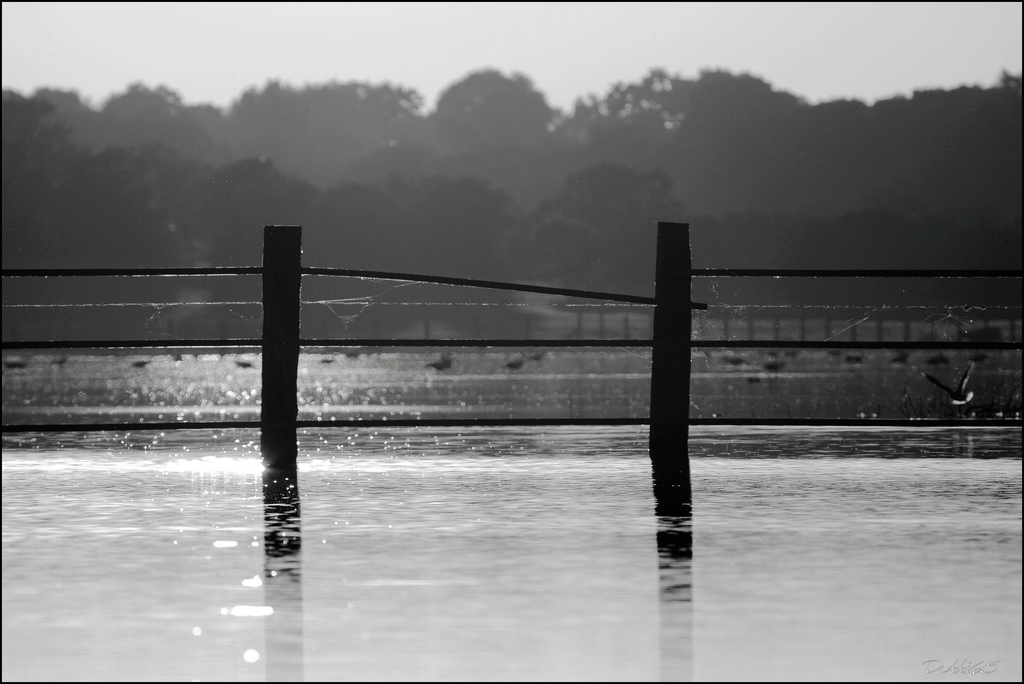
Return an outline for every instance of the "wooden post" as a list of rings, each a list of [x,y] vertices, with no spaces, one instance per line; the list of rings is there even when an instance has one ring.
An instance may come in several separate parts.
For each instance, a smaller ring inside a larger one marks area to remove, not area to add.
[[[688,444],[690,389],[692,312],[691,295],[691,256],[688,224],[658,222],[655,303],[652,354],[649,451],[652,463],[656,511],[659,516],[688,516],[691,512],[691,491]]]
[[[297,401],[297,372],[300,332],[301,226],[266,226],[264,230],[263,281],[262,383],[261,398],[261,449],[264,468],[264,485],[274,483],[284,491],[295,486],[297,451],[296,439]]]

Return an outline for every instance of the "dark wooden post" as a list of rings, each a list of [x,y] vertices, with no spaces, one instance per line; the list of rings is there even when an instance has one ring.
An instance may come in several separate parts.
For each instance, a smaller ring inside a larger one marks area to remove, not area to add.
[[[684,516],[691,514],[691,489],[688,450],[688,427],[690,392],[692,310],[691,297],[691,256],[688,224],[658,222],[655,302],[652,356],[649,453],[651,458],[657,515]]]
[[[266,226],[264,230],[263,283],[262,379],[261,402],[261,452],[265,470],[264,483],[292,481],[290,486],[294,486],[297,454],[296,435],[297,403],[297,372],[300,328],[301,226]]]

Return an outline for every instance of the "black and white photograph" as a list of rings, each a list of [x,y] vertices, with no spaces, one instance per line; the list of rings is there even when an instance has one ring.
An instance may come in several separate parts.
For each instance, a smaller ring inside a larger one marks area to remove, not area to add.
[[[488,682],[775,681],[1018,682],[1022,680],[1022,2],[2,2],[2,682]]]

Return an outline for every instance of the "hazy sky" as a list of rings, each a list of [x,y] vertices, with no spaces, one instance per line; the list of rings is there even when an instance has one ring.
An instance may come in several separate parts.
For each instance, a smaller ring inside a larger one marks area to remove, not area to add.
[[[639,80],[653,66],[690,79],[707,67],[759,75],[776,87],[815,102],[847,96],[868,101],[930,87],[950,88],[962,84],[993,85],[1002,70],[1022,72],[1022,3],[654,3],[650,2],[494,3],[398,3],[368,2],[306,3],[2,2],[2,85],[28,95],[40,86],[75,90],[97,105],[132,82],[168,86],[189,102],[226,106],[248,88],[276,79],[297,86],[335,81],[388,82],[417,89],[430,109],[441,91],[470,72],[486,67],[528,75],[553,106],[569,110],[576,98],[591,93],[603,95],[614,82]]]

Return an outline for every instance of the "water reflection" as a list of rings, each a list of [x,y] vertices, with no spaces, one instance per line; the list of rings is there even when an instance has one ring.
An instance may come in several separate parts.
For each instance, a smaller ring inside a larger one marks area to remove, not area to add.
[[[266,623],[265,671],[267,681],[304,681],[304,651],[301,549],[301,524],[297,469],[265,468],[263,475],[264,511],[264,582],[265,602],[274,609]]]
[[[660,668],[662,681],[693,681],[693,596],[692,573],[692,519],[690,515],[680,516],[659,515],[658,520],[657,537],[659,577]]]
[[[1021,431],[1007,428],[825,429],[698,427],[690,435],[697,549],[691,544],[689,517],[659,517],[654,508],[645,428],[445,429],[408,428],[302,433],[302,540],[295,474],[276,474],[261,491],[256,432],[206,431],[3,435],[3,681],[100,679],[116,664],[121,679],[233,681],[270,680],[641,680],[757,681],[769,673],[853,680],[921,681],[926,659],[1004,659],[987,681],[1020,681]]]

